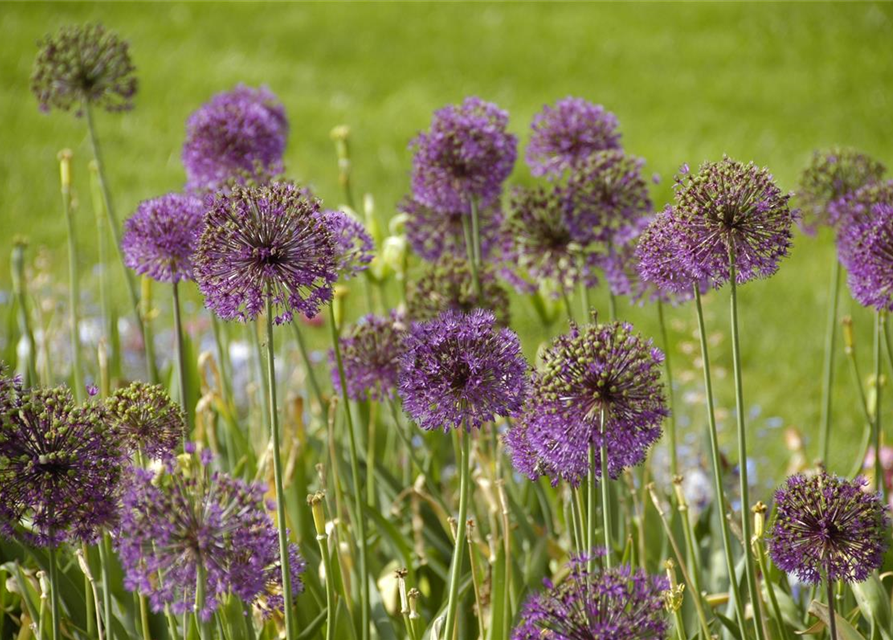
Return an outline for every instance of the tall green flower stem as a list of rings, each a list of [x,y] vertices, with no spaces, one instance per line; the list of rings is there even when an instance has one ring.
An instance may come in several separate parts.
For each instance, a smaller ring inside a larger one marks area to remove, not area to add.
[[[882,495],[885,505],[887,501],[887,490],[884,478],[881,453],[882,437],[882,372],[882,362],[881,347],[885,330],[886,319],[883,311],[877,311],[875,321],[874,358],[875,370],[874,374],[875,386],[874,427],[873,442],[875,454],[874,461],[874,470],[877,489]]]
[[[62,640],[61,629],[61,601],[59,591],[59,583],[57,561],[57,549],[54,543],[48,546],[48,556],[50,589],[51,593],[51,619],[53,632],[52,636],[53,640]]]
[[[850,364],[850,369],[860,400],[859,405],[862,410],[866,426],[864,438],[852,470],[848,475],[853,477],[862,470],[867,453],[872,441],[875,428],[875,419],[869,406],[864,387],[861,373],[855,350],[855,338],[852,325],[852,319],[848,315],[842,319],[842,334],[844,346],[844,352]]]
[[[97,176],[105,210],[114,242],[124,273],[129,295],[135,314],[138,328],[146,349],[147,363],[147,372],[150,382],[156,383],[158,379],[157,367],[150,347],[151,339],[148,329],[141,313],[140,302],[135,279],[130,270],[125,265],[120,246],[120,226],[112,202],[105,173],[100,144],[96,132],[92,107],[90,100],[84,100],[83,105],[90,142],[96,164]]]
[[[326,640],[335,640],[336,595],[335,590],[335,575],[332,568],[331,558],[329,549],[325,515],[323,510],[324,506],[324,494],[318,493],[308,496],[308,502],[310,506],[316,532],[316,537],[322,558],[325,575],[326,604],[327,608],[326,617],[327,617]]]
[[[754,515],[754,536],[753,541],[754,551],[760,571],[764,579],[772,611],[778,640],[788,640],[785,624],[777,598],[774,585],[769,576],[765,549],[763,540],[767,508],[761,501],[751,508]]]
[[[69,316],[72,364],[72,382],[76,399],[80,402],[84,400],[84,387],[82,381],[82,367],[81,352],[79,342],[79,284],[78,255],[71,201],[71,167],[72,151],[65,149],[59,152],[61,192],[63,207],[63,213],[66,221],[68,236],[69,270]]]
[[[596,513],[597,509],[597,491],[598,479],[595,466],[596,460],[596,447],[594,443],[590,442],[588,454],[588,461],[589,465],[588,474],[587,503],[587,519],[585,539],[586,548],[585,552],[589,554],[595,546]],[[606,531],[605,546],[607,552],[608,546],[607,529]]]
[[[179,297],[179,284],[175,279],[172,284],[174,321],[176,338],[176,353],[178,369],[178,382],[179,386],[180,402],[183,408],[185,416],[185,425],[184,442],[188,440],[192,431],[192,423],[191,410],[188,402],[187,385],[186,360],[184,345],[184,337],[181,316],[181,307]],[[267,337],[272,342],[272,333]]]
[[[293,604],[286,515],[285,510],[285,496],[280,445],[281,438],[277,407],[275,369],[275,352],[273,326],[272,291],[267,287],[266,303],[267,379],[268,404],[273,450],[274,478],[276,493],[276,500],[278,535],[280,550],[280,560],[282,579],[283,603],[287,640],[294,640],[297,630]]]
[[[107,271],[107,248],[106,227],[107,223],[99,185],[98,172],[96,162],[92,160],[90,164],[91,184],[91,192],[96,223],[98,252],[98,275],[100,299],[100,311],[102,323],[101,337],[108,343],[111,339],[112,327],[111,327]],[[112,375],[109,371],[104,380],[105,385],[102,390],[104,395],[108,394],[111,386],[110,381]],[[116,363],[120,363],[120,353],[112,353]],[[118,372],[118,366],[113,369]]]
[[[36,386],[38,382],[36,362],[36,343],[31,325],[31,321],[27,303],[28,298],[27,291],[27,280],[25,272],[25,260],[24,255],[27,244],[25,240],[18,238],[13,241],[13,248],[11,254],[11,271],[13,292],[18,312],[19,329],[24,336],[28,343],[28,353],[25,362],[25,371],[27,379],[23,381],[25,387]]]
[[[613,552],[611,538],[612,534],[609,483],[610,475],[608,469],[607,435],[606,430],[606,413],[603,407],[600,412],[600,431],[601,437],[600,456],[601,478],[601,495],[605,553],[605,565],[607,569],[611,569],[613,562],[612,556]],[[595,475],[590,464],[590,494],[594,494]],[[592,495],[590,497],[590,509],[594,508]],[[592,454],[590,462],[594,462]]]
[[[195,621],[199,631],[201,640],[211,640],[212,630],[209,622],[202,620],[201,613],[205,606],[206,596],[206,580],[205,571],[201,564],[202,563],[198,563],[196,573],[196,592],[194,610]],[[288,605],[286,600],[286,609]]]
[[[352,165],[351,161],[349,141],[350,131],[349,127],[345,125],[341,125],[331,129],[330,136],[335,145],[337,160],[338,160],[339,182],[344,194],[345,202],[352,210],[356,211],[355,202],[351,186],[351,171]]]
[[[476,241],[474,230],[476,226],[477,206],[474,200],[472,200],[472,221],[470,222],[467,216],[462,216],[462,221],[466,247],[466,251],[471,271],[474,289],[480,301],[483,296],[478,263],[476,256],[477,251],[475,247],[479,242],[479,237]]]
[[[695,592],[694,597],[700,600],[702,592],[700,576],[700,563],[697,554],[697,547],[689,513],[689,506],[682,487],[683,477],[676,475],[673,480],[676,507],[679,513],[685,539],[686,551],[688,560],[687,564],[691,578],[692,587]]]
[[[829,578],[825,577],[826,588],[829,612],[829,628],[830,634],[829,636],[831,640],[836,640],[838,637],[836,629],[836,615],[834,601],[835,597],[833,591],[833,583]]]
[[[720,524],[721,535],[727,570],[730,582],[730,590],[734,602],[737,622],[741,629],[745,628],[744,606],[736,578],[734,558],[731,545],[732,538],[728,521],[725,515],[722,471],[714,407],[714,400],[705,323],[699,285],[693,286],[705,387],[706,405],[711,449],[710,451],[714,482],[714,492]]]
[[[670,414],[667,422],[670,454],[670,467],[671,475],[675,476],[679,473],[678,466],[677,438],[676,429],[676,415],[674,409],[674,383],[671,360],[669,339],[665,321],[664,304],[659,300],[656,302],[662,343],[664,351],[664,362],[668,393],[667,397]]]
[[[365,528],[365,515],[363,509],[363,492],[361,486],[359,461],[358,452],[351,409],[347,389],[346,377],[340,347],[339,332],[333,305],[328,305],[332,341],[337,365],[348,434],[350,462],[353,486],[353,491],[356,533],[355,537],[359,552],[360,596],[361,618],[361,634],[362,640],[369,640],[371,615],[366,533]],[[373,474],[373,469],[367,469],[368,474]]]
[[[819,445],[821,460],[827,465],[829,455],[832,406],[832,393],[834,369],[834,354],[836,343],[837,319],[839,300],[841,273],[840,261],[835,257],[832,272],[829,293],[829,302],[824,351],[822,398],[820,433]]]
[[[301,355],[307,377],[316,402],[319,406],[324,423],[327,419],[328,409],[328,404],[324,399],[323,393],[318,379],[314,370],[310,356],[310,352],[308,348],[301,328],[296,317],[292,321],[293,333]]]
[[[451,640],[454,636],[454,632],[457,623],[456,618],[459,601],[459,585],[463,562],[466,543],[470,477],[470,453],[471,431],[466,428],[459,433],[461,444],[459,510],[454,551],[451,566],[446,617],[444,639]]]
[[[746,577],[753,613],[753,620],[757,640],[763,640],[764,633],[759,595],[756,580],[753,555],[750,543],[752,538],[752,523],[746,507],[750,504],[747,468],[746,427],[745,420],[742,373],[739,334],[738,317],[737,278],[734,249],[730,249],[730,310],[736,405],[737,429],[739,457],[739,484],[742,509],[741,520]]]

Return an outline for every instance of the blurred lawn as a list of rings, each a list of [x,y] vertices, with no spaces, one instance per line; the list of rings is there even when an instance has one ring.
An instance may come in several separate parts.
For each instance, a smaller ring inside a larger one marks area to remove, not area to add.
[[[66,23],[99,20],[131,41],[141,85],[133,113],[97,117],[119,215],[128,216],[140,200],[180,188],[185,179],[179,158],[186,116],[214,93],[240,82],[269,85],[284,101],[293,127],[286,161],[291,175],[310,184],[332,206],[340,200],[329,130],[342,122],[352,127],[356,187],[373,193],[385,218],[408,188],[409,139],[429,122],[431,110],[474,93],[510,110],[513,130],[525,141],[529,120],[542,104],[573,93],[604,104],[620,116],[626,149],[648,159],[648,170],[664,176],[652,195],[659,205],[669,198],[672,172],[684,161],[694,164],[726,154],[768,165],[785,188],[792,188],[812,149],[837,142],[857,146],[893,166],[893,4],[448,4],[309,4],[126,4],[100,5],[3,3],[0,26],[5,41],[0,56],[2,154],[0,158],[0,287],[9,287],[8,260],[12,234],[27,234],[35,245],[53,249],[60,278],[65,272],[65,234],[58,193],[56,151],[65,146],[75,149],[77,190],[82,202],[79,231],[85,268],[95,262],[94,228],[86,178],[89,153],[83,122],[65,113],[40,114],[27,86],[38,38]],[[777,479],[786,457],[780,425],[803,428],[814,456],[819,397],[826,290],[832,252],[830,237],[799,237],[794,255],[772,280],[748,285],[742,292],[745,375],[754,457],[771,463],[770,474]],[[839,358],[833,468],[847,470],[861,430],[850,376]],[[686,390],[698,388],[693,368],[691,309],[672,310],[676,357]],[[537,333],[529,308],[519,301],[515,312],[529,354],[535,352]],[[726,336],[727,291],[707,299],[712,325]],[[866,373],[869,369],[870,314],[855,308]],[[654,334],[653,309],[623,309],[623,314]],[[718,381],[720,404],[731,409],[731,375]],[[727,338],[714,348],[720,371],[730,369]],[[519,163],[514,180],[530,180],[525,165]],[[688,410],[699,428],[703,412]],[[725,419],[725,437],[731,436],[732,424]]]

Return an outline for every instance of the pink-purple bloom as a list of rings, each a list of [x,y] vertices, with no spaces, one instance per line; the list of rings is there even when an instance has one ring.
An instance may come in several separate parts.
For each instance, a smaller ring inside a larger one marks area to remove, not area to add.
[[[831,222],[838,228],[837,241],[838,253],[842,257],[853,253],[856,249],[851,244],[860,240],[862,231],[870,226],[875,214],[875,208],[879,205],[893,205],[893,179],[869,184],[832,202],[829,206],[829,215]]]
[[[435,319],[424,323],[414,323],[405,342],[406,350],[402,358],[399,390],[405,411],[425,430],[448,430],[461,428],[478,428],[500,416],[515,415],[525,400],[527,364],[521,352],[519,338],[510,329],[499,329],[491,312],[478,309],[468,314],[448,310]]]
[[[852,582],[862,582],[875,570],[881,566],[889,541],[889,514],[879,495],[866,491],[867,482],[862,476],[851,481],[823,472],[811,477],[798,474],[790,477],[775,494],[776,520],[769,536],[769,552],[774,563],[785,572],[792,573],[803,582],[817,583],[823,580]]]
[[[467,257],[467,247],[465,238],[463,218],[467,218],[467,214],[460,211],[446,211],[434,210],[407,196],[398,206],[399,212],[406,215],[406,234],[413,251],[423,259],[432,262],[436,261],[445,255]],[[503,217],[498,200],[479,210],[479,229],[482,257],[487,260],[505,242],[501,231]],[[469,225],[472,221],[466,220]]]
[[[339,210],[324,210],[323,216],[333,239],[336,263],[336,269],[341,278],[347,280],[367,269],[374,256],[374,242],[362,223],[349,213]]]
[[[204,225],[205,206],[200,199],[189,195],[173,193],[142,202],[135,213],[125,223],[121,246],[125,264],[139,274],[148,276],[159,282],[176,282],[193,279],[192,258]]]
[[[545,106],[533,119],[531,127],[532,131],[526,154],[526,160],[534,176],[558,175],[577,166],[598,151],[621,148],[617,117],[601,105],[593,104],[581,98],[568,97],[557,102],[552,106]]]
[[[703,284],[690,270],[684,257],[687,253],[689,237],[682,229],[683,222],[674,214],[672,207],[668,208],[654,216],[638,239],[635,250],[638,276],[645,294],[663,301],[685,301],[692,297],[695,283]]]
[[[173,454],[181,443],[185,427],[185,415],[183,409],[172,400],[161,385],[152,385],[141,382],[133,382],[129,386],[115,391],[105,402],[105,407],[110,418],[114,435],[130,453],[140,453],[152,458],[165,458]]]
[[[290,321],[295,312],[312,317],[332,298],[332,286],[338,277],[336,255],[332,234],[319,210],[319,203],[306,192],[289,183],[273,183],[268,185],[245,187],[236,185],[229,193],[218,193],[205,216],[205,226],[195,257],[195,278],[209,308],[223,319],[251,320],[264,310],[267,300],[271,303],[277,324]]]
[[[182,156],[187,175],[187,188],[192,191],[213,191],[230,182],[243,183],[265,179],[281,173],[288,132],[288,123],[283,106],[275,95],[265,87],[257,88],[238,85],[235,89],[218,94],[192,114],[187,121],[187,131]]]
[[[862,305],[881,311],[893,311],[893,202],[876,204],[872,209],[872,216],[856,219],[839,229],[840,260],[847,270],[847,281],[853,297]]]
[[[340,340],[340,347],[347,385],[348,397],[354,400],[374,400],[379,401],[392,398],[399,381],[400,369],[400,361],[405,349],[405,340],[409,327],[402,313],[392,311],[388,316],[383,317],[370,314],[363,317],[354,324]],[[335,359],[333,351],[329,356],[332,364],[332,381],[335,388],[340,392],[341,386],[340,375],[335,365]]]
[[[412,187],[414,199],[424,205],[438,211],[470,212],[473,200],[480,209],[489,206],[501,193],[503,183],[511,172],[517,155],[517,138],[506,131],[509,115],[494,104],[469,96],[459,105],[449,105],[435,112],[429,130],[418,134],[410,145],[414,152],[412,166]]]

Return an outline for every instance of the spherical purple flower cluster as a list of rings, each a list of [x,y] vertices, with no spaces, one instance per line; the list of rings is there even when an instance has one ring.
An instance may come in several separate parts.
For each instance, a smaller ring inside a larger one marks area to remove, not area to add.
[[[240,85],[233,90],[218,94],[189,117],[182,158],[187,174],[187,189],[194,191],[214,191],[229,182],[243,183],[263,180],[282,172],[282,161],[288,133],[288,123],[283,106],[275,95],[265,87],[253,88]]]
[[[558,175],[577,166],[597,151],[621,148],[617,117],[600,105],[596,105],[580,98],[568,97],[551,106],[546,106],[534,117],[531,127],[532,131],[526,154],[526,160],[534,176]]]
[[[230,193],[218,193],[205,218],[205,228],[195,255],[195,278],[208,306],[222,319],[252,320],[263,310],[268,299],[274,310],[276,323],[289,322],[295,312],[312,317],[332,298],[332,286],[338,277],[335,251],[332,234],[319,210],[319,204],[304,191],[289,183],[274,183],[268,185],[249,187],[235,186]]]
[[[449,105],[435,112],[429,130],[418,135],[410,145],[414,150],[412,174],[412,189],[415,200],[435,210],[469,213],[474,200],[480,208],[488,207],[501,192],[503,183],[511,172],[517,155],[517,138],[506,131],[509,115],[493,104],[474,97],[468,97],[459,105]]]
[[[544,591],[531,595],[523,605],[520,624],[512,631],[511,640],[581,640],[585,639],[636,640],[660,640],[667,637],[669,627],[664,606],[664,593],[670,588],[666,577],[649,575],[642,569],[634,570],[628,564],[610,569],[589,569],[590,557],[582,556],[573,559],[569,564],[569,574],[558,586],[546,581]]]
[[[636,244],[635,255],[637,272],[644,294],[660,300],[682,302],[693,297],[695,282],[703,289],[703,282],[690,271],[684,259],[688,238],[682,230],[683,224],[669,206],[664,211],[654,216],[640,236]]]
[[[576,483],[589,472],[589,448],[606,446],[610,477],[617,478],[622,470],[642,462],[650,445],[660,437],[662,420],[669,415],[661,379],[662,353],[626,323],[614,323],[573,326],[569,333],[556,338],[542,356],[543,367],[533,376],[531,396],[523,418],[513,426],[507,441],[517,468],[532,478],[547,474],[555,485],[560,479]],[[601,463],[596,458],[596,474],[602,475]]]
[[[525,398],[527,364],[521,352],[519,339],[512,330],[496,328],[494,314],[479,309],[467,314],[448,310],[430,322],[414,323],[406,340],[406,351],[402,357],[399,390],[406,412],[423,428],[429,430],[479,427],[498,416],[512,416],[521,408]]]
[[[886,167],[880,162],[851,148],[835,147],[824,151],[815,151],[808,166],[801,175],[797,196],[804,214],[802,224],[806,231],[813,232],[820,226],[832,223],[829,213],[829,206],[839,199],[857,190],[867,184],[878,182],[886,171]]]
[[[421,322],[431,320],[439,316],[444,311],[451,310],[466,313],[478,308],[491,310],[500,326],[508,326],[510,318],[510,302],[508,293],[489,268],[484,267],[478,274],[482,291],[482,298],[478,297],[469,263],[464,259],[445,254],[422,275],[408,284],[406,295],[407,315],[412,321]]]
[[[881,566],[889,541],[889,515],[879,496],[866,491],[867,481],[861,477],[851,481],[823,472],[815,476],[793,475],[775,494],[777,516],[769,538],[769,551],[774,563],[783,570],[808,583],[817,583],[822,580],[853,582],[863,582],[870,573]]]
[[[777,270],[779,261],[787,255],[792,242],[792,226],[798,214],[789,207],[790,194],[782,193],[767,169],[758,167],[752,163],[744,164],[726,157],[721,161],[704,163],[696,174],[683,170],[676,178],[675,205],[670,215],[674,216],[683,251],[680,257],[696,280],[706,279],[717,288],[730,280],[730,262],[733,257],[738,283],[742,284],[754,278],[769,277]]]
[[[343,279],[350,279],[367,269],[374,256],[374,242],[362,223],[350,214],[339,210],[325,210],[323,216],[326,224],[331,232],[334,245],[336,264],[336,270]]]
[[[656,299],[661,298],[643,282],[639,273],[635,252],[640,236],[649,225],[654,216],[642,216],[617,231],[608,244],[604,255],[599,256],[599,263],[603,271],[606,283],[612,294],[616,296],[628,296],[634,300],[639,300],[646,296]]]
[[[457,211],[439,211],[423,205],[408,196],[398,206],[399,212],[406,215],[406,234],[413,251],[425,260],[435,262],[444,255],[459,256],[467,256],[463,219],[467,214]],[[479,231],[481,238],[481,246],[482,258],[486,259],[492,256],[505,241],[502,231],[503,217],[498,201],[479,210]]]
[[[829,206],[829,214],[832,224],[836,225],[838,229],[837,242],[838,252],[846,267],[846,256],[852,255],[858,249],[853,245],[861,239],[863,232],[870,227],[874,218],[875,208],[879,205],[893,205],[893,180],[869,184],[832,202]]]
[[[283,603],[275,600],[277,590],[270,585],[281,585],[277,530],[265,508],[263,485],[245,482],[210,470],[211,454],[205,450],[198,458],[191,456],[167,460],[165,470],[158,476],[144,469],[134,468],[128,486],[123,495],[117,543],[127,588],[148,596],[153,610],[160,611],[169,605],[174,614],[191,612],[196,606],[196,582],[200,570],[205,580],[205,603],[199,615],[207,621],[216,609],[222,596],[231,592],[250,604],[260,598],[269,609],[271,595],[280,611]],[[290,550],[292,593],[297,595],[303,587],[300,577],[305,565],[294,547]],[[191,444],[186,451],[195,451]]]
[[[401,313],[393,311],[386,318],[370,314],[361,318],[340,340],[340,346],[347,384],[348,396],[355,401],[368,400],[379,401],[392,398],[399,381],[400,369],[400,360],[404,352],[404,343],[409,326]],[[340,375],[335,365],[334,351],[329,358],[332,365],[332,381],[336,390],[341,391]]]
[[[39,44],[40,50],[34,64],[31,80],[31,89],[37,98],[42,111],[49,111],[51,107],[66,111],[76,108],[78,116],[84,104],[93,104],[108,111],[122,111],[131,109],[138,85],[127,42],[119,39],[115,33],[108,31],[100,24],[72,25],[63,27],[53,36],[46,36]]]
[[[872,210],[873,216],[869,219],[859,219],[840,229],[839,240],[840,250],[840,260],[847,270],[847,280],[853,296],[860,304],[880,310],[893,311],[893,203],[875,205]]]
[[[40,546],[55,546],[67,540],[93,541],[102,527],[109,525],[115,517],[117,488],[121,471],[122,455],[108,428],[101,407],[76,404],[69,390],[65,388],[21,390],[14,380],[4,385],[7,392],[0,397],[0,532],[7,536]]]
[[[178,404],[174,403],[161,385],[151,385],[140,382],[134,382],[127,387],[116,391],[104,403],[111,421],[113,432],[127,450],[132,453],[139,452],[151,458],[165,458],[173,454],[182,441],[185,428],[185,415],[183,410]]]
[[[203,228],[205,207],[201,200],[192,196],[173,193],[142,202],[133,216],[126,221],[121,246],[125,264],[139,274],[148,276],[157,281],[174,283],[193,278],[192,258]]]

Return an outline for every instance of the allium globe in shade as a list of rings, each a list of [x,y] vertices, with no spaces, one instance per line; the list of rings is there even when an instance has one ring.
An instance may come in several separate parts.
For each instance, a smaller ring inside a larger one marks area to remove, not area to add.
[[[67,388],[21,390],[14,380],[3,385],[7,390],[0,398],[0,531],[5,536],[38,546],[56,546],[65,541],[93,542],[106,527],[114,523],[117,506],[117,493],[123,459],[119,447],[108,426],[108,419],[100,406],[90,404],[78,405]]]
[[[829,149],[814,152],[808,165],[801,175],[797,192],[797,198],[803,213],[801,224],[805,231],[813,233],[821,226],[832,224],[829,208],[834,202],[868,184],[880,181],[886,171],[885,165],[877,160],[852,148],[844,147],[834,147]]]
[[[348,396],[354,401],[369,400],[381,401],[393,398],[400,376],[400,361],[405,349],[405,339],[410,326],[403,314],[392,310],[388,316],[383,317],[370,314],[362,317],[339,338],[342,360],[345,371]],[[341,388],[340,376],[336,365],[334,352],[330,351],[329,357],[332,382],[335,389],[340,392]]]
[[[296,312],[311,317],[317,314],[321,306],[332,299],[332,286],[338,277],[336,253],[332,233],[320,212],[319,203],[303,190],[290,183],[274,183],[260,186],[235,186],[229,193],[218,193],[205,216],[205,225],[195,256],[195,278],[208,308],[225,320],[252,320],[265,309],[267,301],[271,302],[275,323],[289,322]]]
[[[839,229],[840,262],[847,268],[847,281],[852,295],[861,305],[881,311],[893,311],[893,203],[874,205],[870,218],[853,220]]]
[[[434,262],[445,256],[468,258],[468,253],[464,224],[471,224],[470,220],[462,221],[469,216],[461,211],[450,211],[436,210],[421,204],[410,197],[406,197],[398,204],[398,211],[405,216],[406,236],[414,252],[426,261]],[[486,260],[494,256],[507,240],[502,232],[503,215],[498,200],[479,210],[479,229],[482,258]]]
[[[494,315],[490,312],[478,309],[468,314],[447,310],[434,320],[413,324],[405,342],[406,350],[402,358],[399,390],[405,412],[425,430],[477,429],[499,416],[511,416],[517,413],[525,400],[527,364],[521,352],[519,338],[511,330],[497,327]]]
[[[411,183],[415,201],[438,211],[470,213],[473,201],[480,209],[489,206],[501,193],[503,183],[512,171],[517,156],[517,137],[507,132],[508,114],[493,104],[476,97],[468,97],[460,105],[449,105],[435,112],[429,129],[418,134],[411,144],[413,152]]]
[[[621,136],[618,130],[619,123],[617,117],[601,105],[593,104],[581,98],[569,97],[556,102],[554,106],[547,105],[534,116],[531,126],[531,133],[525,157],[533,176],[557,175],[574,168],[598,151],[621,148]]]
[[[131,110],[138,87],[134,64],[131,59],[128,43],[98,24],[64,26],[54,35],[48,35],[38,43],[40,49],[35,60],[30,82],[31,90],[36,96],[42,111],[48,111],[52,108],[67,112],[74,108],[78,116],[87,103],[111,112]]]
[[[325,222],[332,236],[336,262],[336,269],[341,278],[345,280],[352,278],[368,268],[374,256],[374,242],[361,222],[349,213],[338,210],[325,210],[322,215]]]
[[[125,264],[137,273],[161,282],[176,282],[193,279],[193,256],[204,225],[205,206],[201,199],[188,195],[172,193],[161,197],[142,202],[135,213],[125,222],[121,245]]]
[[[191,115],[186,124],[186,137],[181,157],[187,174],[187,189],[194,192],[213,192],[230,183],[264,182],[281,173],[289,128],[284,108],[278,98],[267,87],[253,88],[239,84],[235,89],[218,94]]]
[[[823,472],[813,476],[793,475],[775,493],[776,520],[768,537],[770,557],[780,569],[793,574],[802,582],[817,583],[823,580],[852,582],[861,582],[882,565],[884,554],[889,544],[890,530],[889,513],[878,494],[867,491],[867,481],[860,477],[851,481]]]
[[[730,263],[733,257],[737,283],[742,284],[756,278],[767,278],[777,271],[780,260],[787,255],[792,244],[792,227],[798,215],[789,205],[790,195],[782,192],[767,169],[758,167],[753,163],[744,164],[725,156],[720,162],[704,162],[696,173],[689,171],[686,164],[676,178],[673,215],[677,221],[676,228],[684,239],[686,268],[699,280],[704,279],[717,289],[730,280]]]
[[[829,207],[829,216],[832,222],[837,228],[837,243],[838,253],[845,267],[847,258],[859,250],[855,244],[862,238],[864,230],[868,229],[874,221],[876,206],[893,206],[893,180],[887,180],[868,184],[851,193],[836,200]]]
[[[661,422],[669,415],[661,379],[662,352],[635,331],[628,323],[613,322],[606,324],[574,325],[569,332],[554,339],[542,356],[542,367],[532,376],[530,398],[524,416],[513,425],[506,439],[517,469],[533,479],[546,474],[556,485],[560,479],[576,484],[589,473],[589,450],[605,445],[609,467],[607,473],[613,478],[618,477],[622,470],[643,462],[648,449],[661,435]],[[595,473],[603,477],[599,456],[595,458]]]
[[[196,605],[196,582],[200,570],[205,580],[205,602],[200,614],[202,620],[209,620],[225,595],[232,593],[246,603],[259,604],[267,614],[282,609],[278,532],[266,510],[270,508],[264,501],[265,486],[247,482],[211,470],[212,457],[207,449],[199,454],[169,458],[160,474],[140,468],[132,468],[124,491],[116,543],[125,575],[125,587],[148,597],[153,611],[163,611],[167,605],[176,614],[191,612]],[[292,594],[298,595],[303,589],[300,574],[305,570],[305,564],[294,545],[289,546]],[[185,449],[191,454],[196,451],[191,442]]]
[[[669,629],[664,603],[664,594],[670,587],[664,576],[653,576],[642,570],[623,565],[609,569],[589,568],[601,553],[591,553],[571,558],[569,565],[569,573],[557,586],[546,580],[544,589],[529,596],[522,607],[518,622],[511,634],[511,640],[661,640],[667,637]]]
[[[105,402],[105,407],[110,418],[114,435],[129,453],[146,455],[150,458],[164,458],[174,454],[182,440],[185,428],[185,414],[182,408],[172,400],[161,385],[152,385],[141,382],[133,382],[129,386],[115,391]]]
[[[693,274],[684,258],[691,250],[688,243],[690,238],[682,229],[684,224],[675,214],[669,205],[665,210],[654,216],[638,238],[635,248],[635,256],[636,268],[643,294],[663,301],[682,302],[693,297],[695,283],[703,291],[704,281]]]

